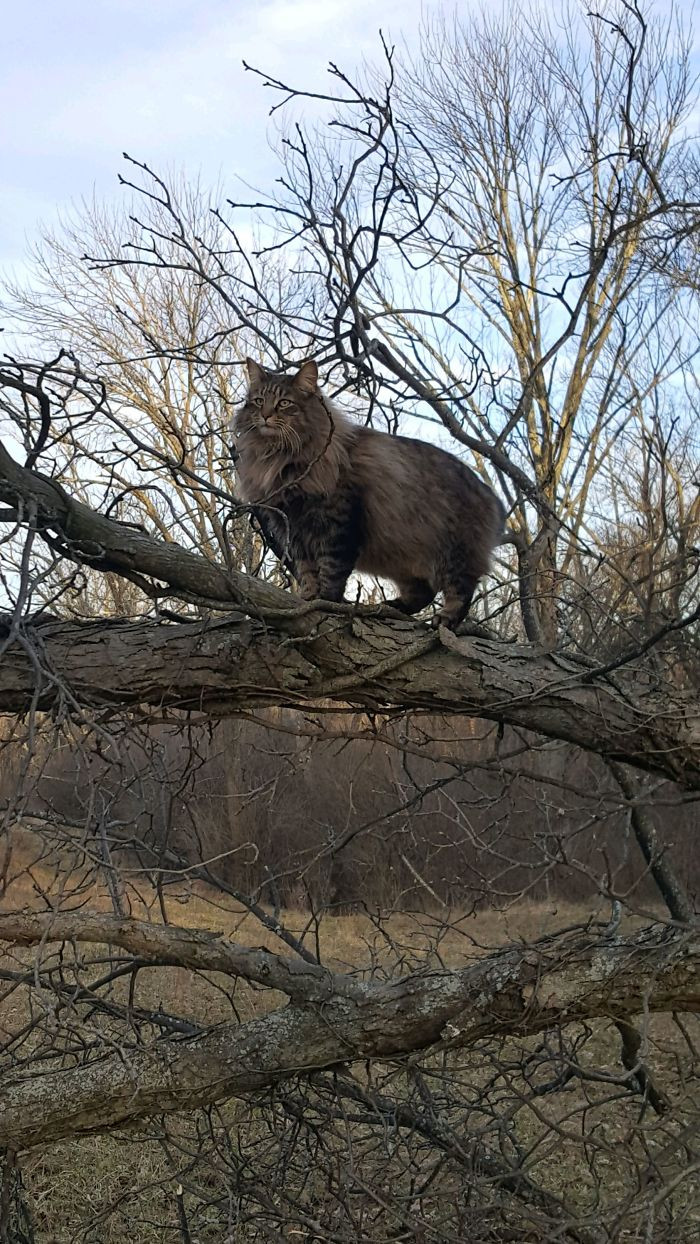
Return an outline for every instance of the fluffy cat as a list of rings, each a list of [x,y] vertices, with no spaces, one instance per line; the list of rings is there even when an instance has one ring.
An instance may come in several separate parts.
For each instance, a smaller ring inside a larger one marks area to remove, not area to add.
[[[342,600],[347,580],[353,569],[391,579],[401,594],[391,605],[411,614],[422,610],[442,591],[445,600],[439,619],[454,628],[466,617],[479,578],[488,571],[491,552],[503,533],[504,507],[490,488],[456,457],[429,443],[358,426],[327,402],[317,388],[317,364],[307,360],[294,376],[269,372],[248,358],[249,392],[233,421],[241,496],[252,505],[274,552],[293,570],[304,599]]]

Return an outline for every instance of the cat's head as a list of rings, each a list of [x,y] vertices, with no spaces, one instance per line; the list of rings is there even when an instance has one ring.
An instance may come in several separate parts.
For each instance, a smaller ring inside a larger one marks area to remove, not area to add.
[[[236,433],[246,433],[260,442],[261,447],[287,449],[292,457],[303,453],[305,447],[317,439],[320,422],[325,426],[326,435],[329,429],[329,415],[317,389],[318,373],[314,360],[305,361],[294,375],[269,372],[248,357],[246,361],[249,385],[245,400],[235,419]]]
[[[349,464],[349,445],[354,435],[353,424],[323,397],[317,388],[318,370],[314,361],[304,362],[296,373],[289,375],[269,372],[248,358],[249,389],[244,402],[233,420],[233,430],[239,452],[237,469],[242,493],[247,499],[258,500],[279,494],[281,475],[291,465],[299,473],[296,482],[301,490],[311,495],[329,495],[336,486],[340,470]]]

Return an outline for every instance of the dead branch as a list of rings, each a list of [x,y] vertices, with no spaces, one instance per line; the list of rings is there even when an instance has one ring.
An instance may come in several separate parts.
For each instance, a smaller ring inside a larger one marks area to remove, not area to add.
[[[602,943],[599,937],[579,933],[557,935],[526,946],[508,947],[461,971],[427,970],[385,983],[366,983],[357,998],[335,996],[325,1002],[291,1005],[240,1025],[224,1024],[192,1040],[130,1049],[128,1058],[120,1051],[71,1070],[48,1071],[33,1080],[5,1080],[0,1096],[0,1144],[19,1151],[60,1138],[126,1127],[146,1118],[189,1109],[258,1090],[290,1076],[375,1057],[395,1058],[422,1050],[470,1046],[488,1036],[514,1034],[523,1037],[577,1021],[605,1017],[623,1019],[640,1011],[700,1011],[700,963],[697,933],[650,926],[629,938]],[[43,933],[38,923],[32,932],[38,941]]]

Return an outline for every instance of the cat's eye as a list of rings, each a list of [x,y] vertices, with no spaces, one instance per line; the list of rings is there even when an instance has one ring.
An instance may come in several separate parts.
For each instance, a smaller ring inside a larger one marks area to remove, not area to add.
[[[264,398],[260,395],[255,395],[250,399],[253,405],[257,407],[262,407],[264,403]]]
[[[294,404],[291,400],[283,399],[277,403],[278,409],[285,409],[290,407]]]

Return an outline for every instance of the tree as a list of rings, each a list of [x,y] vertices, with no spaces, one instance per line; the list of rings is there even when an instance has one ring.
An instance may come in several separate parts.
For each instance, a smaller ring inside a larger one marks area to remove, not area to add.
[[[70,379],[71,362],[77,357],[109,390],[109,401],[91,405],[89,424],[64,407],[66,419],[61,438],[52,444],[57,466],[72,492],[87,501],[108,494],[113,512],[133,522],[145,523],[164,540],[175,539],[225,563],[256,568],[261,554],[246,524],[236,523],[229,421],[238,391],[237,370],[255,340],[250,330],[228,324],[218,293],[203,277],[203,259],[218,256],[233,266],[241,299],[245,297],[246,259],[231,229],[210,204],[220,190],[207,191],[179,176],[159,194],[135,194],[125,208],[127,217],[150,235],[151,261],[137,251],[135,265],[105,270],[85,263],[86,253],[121,251],[122,214],[94,202],[84,203],[55,230],[46,230],[31,253],[31,277],[27,285],[6,284],[6,308],[28,341],[61,353]],[[284,282],[273,261],[263,262],[258,297],[273,299],[276,317],[295,300],[294,282]],[[259,305],[256,314],[257,333],[265,331]],[[279,330],[280,320],[270,317],[269,335]],[[121,176],[127,194],[132,183]],[[244,301],[238,312],[245,319]]]
[[[58,301],[25,294],[22,323],[71,355],[3,363],[0,483],[8,608],[0,629],[1,821],[3,1082],[0,1088],[0,1144],[14,1172],[30,1153],[72,1187],[60,1228],[80,1238],[278,1239],[298,1234],[314,1240],[676,1241],[690,1236],[698,1212],[694,1026],[700,1005],[694,865],[681,863],[700,789],[696,457],[695,430],[679,411],[679,375],[691,386],[694,350],[675,326],[683,298],[675,264],[698,224],[690,158],[674,142],[688,105],[686,45],[624,1],[572,32],[540,31],[524,16],[426,32],[426,59],[406,68],[387,47],[383,69],[357,83],[340,73],[332,139],[292,132],[279,198],[259,208],[278,222],[253,255],[218,209],[204,230],[201,194],[176,192],[142,163],[129,252],[92,211],[93,264],[82,287],[73,244],[50,243],[64,282]],[[376,601],[304,603],[263,574],[234,487],[205,448],[220,432],[239,349],[254,349],[254,328],[272,362],[315,350],[328,388],[386,427],[451,437],[509,497],[513,566],[504,558],[464,633],[436,632]],[[106,1154],[111,1192],[95,1204],[92,1155]],[[428,52],[439,33],[448,50],[439,72]],[[62,292],[89,291],[71,313]]]

